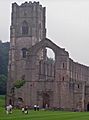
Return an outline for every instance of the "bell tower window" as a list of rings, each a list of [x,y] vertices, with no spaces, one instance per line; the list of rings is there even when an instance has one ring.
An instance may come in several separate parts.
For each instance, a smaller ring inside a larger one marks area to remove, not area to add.
[[[28,35],[28,31],[29,29],[28,24],[25,20],[22,24],[22,35]]]
[[[26,48],[22,48],[22,57],[25,58],[26,58],[27,53],[27,49]]]

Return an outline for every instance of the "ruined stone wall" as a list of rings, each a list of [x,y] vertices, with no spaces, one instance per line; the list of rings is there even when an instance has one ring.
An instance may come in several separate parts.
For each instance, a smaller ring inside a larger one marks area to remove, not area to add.
[[[89,85],[89,67],[85,66],[81,64],[77,63],[70,59],[70,70],[69,68],[70,72],[70,89],[72,101],[73,108],[75,108],[79,107],[84,110],[85,108],[86,110],[87,98],[89,100],[88,96],[86,99],[86,90],[87,92],[86,87],[87,86]]]

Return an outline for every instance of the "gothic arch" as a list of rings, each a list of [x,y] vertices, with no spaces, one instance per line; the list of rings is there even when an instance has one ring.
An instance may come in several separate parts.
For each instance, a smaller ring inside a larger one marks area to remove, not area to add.
[[[23,21],[22,26],[22,35],[28,35],[29,27],[28,28],[28,23],[25,21]]]
[[[42,40],[31,48],[30,50],[31,50],[33,54],[35,54],[40,50],[46,47],[47,47],[53,50],[54,53],[56,53],[56,45],[53,45],[55,44],[50,41],[51,40],[46,39],[44,40]],[[35,48],[35,49],[34,50],[34,48]]]
[[[48,108],[50,105],[50,97],[48,93],[43,93],[43,108],[46,108],[46,104]]]
[[[51,49],[52,49],[55,54],[56,57],[57,54],[66,55],[68,56],[68,52],[65,51],[65,49],[59,47],[50,40],[46,38],[43,40],[42,40],[31,48],[30,50],[29,48],[29,54],[32,55],[36,55],[38,51],[42,49],[47,47]]]

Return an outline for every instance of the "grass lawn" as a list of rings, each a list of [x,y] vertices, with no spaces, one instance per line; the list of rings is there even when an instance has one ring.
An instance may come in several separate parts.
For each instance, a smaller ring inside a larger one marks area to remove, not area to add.
[[[21,112],[21,110],[13,110],[13,113],[11,114],[6,115],[8,114],[6,114],[4,109],[2,108],[0,108],[0,120],[89,120],[89,113],[87,112],[68,112],[54,111],[41,111],[43,110],[37,111],[32,111],[32,110],[26,115]]]
[[[21,112],[21,110],[13,110],[13,112],[14,113],[10,114],[7,115],[5,110],[2,106],[4,105],[4,96],[0,96],[0,120],[89,120],[89,112],[69,112],[55,111],[44,111],[42,110],[38,111],[34,111],[30,110],[28,114],[26,115]]]

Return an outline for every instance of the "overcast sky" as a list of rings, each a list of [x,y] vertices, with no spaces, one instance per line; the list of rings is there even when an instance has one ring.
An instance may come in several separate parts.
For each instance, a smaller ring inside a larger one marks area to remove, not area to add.
[[[70,56],[74,61],[82,63],[89,66],[89,28],[89,0],[39,0],[42,5],[46,7],[46,19],[47,37],[49,38],[54,42],[61,47],[66,49],[69,52]],[[24,0],[0,0],[0,40],[5,41],[10,41],[9,37],[9,33],[11,14],[11,3],[16,2],[20,5]],[[27,1],[29,1],[30,0],[25,0]]]

